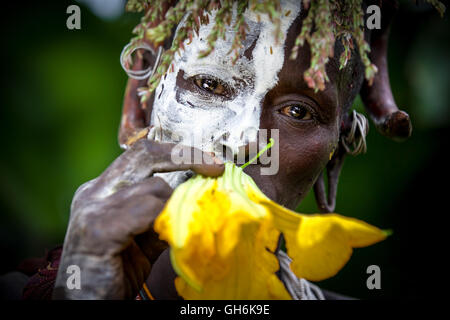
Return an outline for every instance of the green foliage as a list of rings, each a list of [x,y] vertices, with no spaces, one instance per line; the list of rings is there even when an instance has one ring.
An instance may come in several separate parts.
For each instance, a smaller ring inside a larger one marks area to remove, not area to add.
[[[330,58],[334,57],[334,47],[337,40],[342,42],[344,50],[339,59],[341,69],[345,67],[350,59],[353,51],[357,49],[365,68],[365,78],[371,84],[378,68],[369,60],[370,47],[364,37],[364,14],[362,6],[362,0],[349,0],[345,1],[333,0],[303,0],[302,6],[309,10],[289,58],[296,60],[300,46],[308,43],[311,49],[311,61],[310,66],[303,75],[308,86],[316,90],[324,90],[328,78],[325,67]],[[184,49],[184,41],[192,38],[202,24],[209,24],[209,12],[216,10],[214,25],[207,39],[208,48],[200,53],[200,57],[208,56],[214,49],[217,39],[225,37],[226,25],[231,25],[233,14],[233,0],[182,0],[178,1],[164,0],[128,0],[127,9],[131,11],[146,11],[140,23],[133,32],[136,36],[132,40],[126,56],[131,60],[130,54],[143,40],[158,46],[171,37],[172,31],[185,18],[183,26],[179,29],[170,49],[163,54],[161,63],[156,72],[148,81],[148,86],[142,89],[142,103],[146,101],[159,84],[161,78],[169,69],[176,52]],[[280,37],[281,15],[290,13],[281,13],[279,0],[242,0],[237,2],[236,16],[232,27],[236,31],[230,53],[234,52],[233,63],[237,59],[248,29],[244,19],[244,13],[247,8],[259,14],[267,14],[271,21],[276,26],[275,35],[276,42]],[[432,4],[442,16],[446,8],[439,0],[426,0]],[[163,8],[170,7],[163,17]]]
[[[443,17],[445,12],[446,8],[444,4],[438,0],[426,0],[428,3],[435,7],[435,8],[439,13],[441,16],[442,17]]]

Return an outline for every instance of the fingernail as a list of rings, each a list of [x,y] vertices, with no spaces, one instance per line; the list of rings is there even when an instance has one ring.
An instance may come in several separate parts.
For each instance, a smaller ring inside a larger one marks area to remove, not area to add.
[[[222,160],[214,156],[213,157],[213,162],[214,160],[215,164],[222,165],[224,164]]]

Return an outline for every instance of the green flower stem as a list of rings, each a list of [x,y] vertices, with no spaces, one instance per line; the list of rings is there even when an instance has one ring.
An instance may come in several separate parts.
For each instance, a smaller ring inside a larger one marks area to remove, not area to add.
[[[244,169],[249,165],[255,161],[266,151],[272,147],[274,143],[274,139],[272,138],[269,139],[269,144],[268,144],[254,157],[248,161],[248,162],[241,166],[241,169]]]

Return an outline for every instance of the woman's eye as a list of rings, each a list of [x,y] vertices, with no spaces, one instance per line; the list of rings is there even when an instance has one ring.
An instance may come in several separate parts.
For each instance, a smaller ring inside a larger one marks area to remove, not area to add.
[[[201,89],[208,92],[213,94],[225,96],[227,93],[227,89],[225,85],[219,81],[215,79],[209,78],[195,78],[194,81],[197,86]]]
[[[290,106],[286,106],[281,109],[280,110],[281,113],[290,117],[300,120],[308,120],[312,119],[312,116],[308,109],[304,106],[300,105],[288,105]]]

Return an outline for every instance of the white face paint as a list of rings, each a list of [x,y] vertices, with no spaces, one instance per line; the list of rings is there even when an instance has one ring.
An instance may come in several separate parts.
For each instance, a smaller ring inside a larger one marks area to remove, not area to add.
[[[278,74],[283,66],[285,39],[289,27],[300,12],[302,1],[294,0],[281,1],[282,12],[281,37],[276,45],[274,34],[275,27],[266,15],[260,15],[260,23],[256,14],[247,9],[245,16],[249,29],[241,54],[235,64],[232,63],[232,56],[229,52],[234,38],[232,27],[227,27],[226,40],[218,39],[213,52],[205,58],[198,58],[200,52],[207,48],[207,39],[214,22],[215,11],[211,13],[210,24],[201,26],[198,37],[194,37],[190,44],[188,39],[184,44],[186,49],[179,55],[175,56],[173,72],[168,72],[156,89],[151,120],[154,130],[155,139],[167,142],[180,142],[185,145],[193,146],[205,151],[222,155],[224,146],[228,147],[234,157],[241,147],[257,140],[263,97],[278,83]],[[189,90],[178,87],[176,79],[181,76],[195,88],[194,78],[199,77],[219,80],[232,90],[233,94],[228,98],[204,92],[200,89]],[[253,46],[250,60],[243,53]],[[289,16],[284,14],[290,10]],[[176,183],[169,183],[172,187]]]

